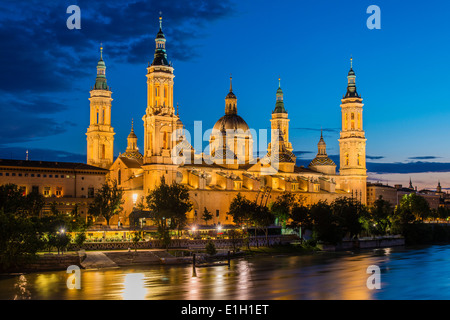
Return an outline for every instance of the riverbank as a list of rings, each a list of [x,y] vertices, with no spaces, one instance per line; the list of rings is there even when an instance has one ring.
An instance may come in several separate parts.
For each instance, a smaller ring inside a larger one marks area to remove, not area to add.
[[[219,248],[215,255],[210,255],[206,253],[205,249],[200,247],[187,249],[183,248],[158,249],[98,250],[86,250],[74,251],[63,254],[49,253],[40,254],[29,262],[8,270],[7,273],[26,272],[33,272],[66,270],[69,266],[76,265],[83,269],[96,269],[115,268],[145,265],[179,265],[192,264],[194,253],[196,257],[196,263],[205,263],[245,257],[251,257],[267,255],[305,255],[323,252],[340,252],[400,246],[404,245],[404,238],[391,239],[368,239],[357,241],[349,241],[336,245],[312,245],[308,242],[300,243],[296,242],[280,244],[276,244],[269,246],[245,246],[237,250],[229,248]]]

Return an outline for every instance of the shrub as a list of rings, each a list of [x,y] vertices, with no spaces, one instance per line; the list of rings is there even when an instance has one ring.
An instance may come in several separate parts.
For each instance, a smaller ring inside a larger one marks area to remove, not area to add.
[[[217,252],[214,242],[210,241],[209,240],[205,247],[206,253],[210,255],[215,255]]]

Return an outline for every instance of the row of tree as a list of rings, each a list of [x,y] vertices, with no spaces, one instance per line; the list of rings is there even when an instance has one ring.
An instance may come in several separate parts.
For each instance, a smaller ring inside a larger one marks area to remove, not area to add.
[[[75,240],[78,242],[84,241],[85,236],[84,232],[88,226],[84,218],[79,215],[76,207],[72,212],[64,214],[58,211],[55,203],[50,204],[50,210],[44,215],[40,213],[45,204],[44,197],[40,194],[32,192],[26,196],[15,184],[0,185],[0,270],[6,270],[28,261],[34,257],[38,251],[42,251],[51,250],[55,248],[60,252],[64,250],[71,240],[68,232],[79,232]]]

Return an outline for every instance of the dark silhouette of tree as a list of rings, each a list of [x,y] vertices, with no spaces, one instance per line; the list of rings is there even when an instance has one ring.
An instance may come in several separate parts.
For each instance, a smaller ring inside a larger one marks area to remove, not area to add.
[[[192,210],[193,205],[190,200],[188,189],[184,186],[177,183],[174,183],[170,185],[166,184],[163,177],[159,186],[149,193],[146,200],[148,207],[151,212],[151,219],[157,226],[159,235],[166,249],[170,243],[170,230],[176,229],[181,230],[186,225],[187,219],[186,213]]]
[[[102,186],[96,193],[93,201],[90,205],[88,211],[90,215],[97,217],[101,217],[105,218],[108,226],[112,217],[119,214],[123,209],[122,204],[124,203],[123,196],[123,190],[119,188],[116,180],[111,181],[106,181]]]

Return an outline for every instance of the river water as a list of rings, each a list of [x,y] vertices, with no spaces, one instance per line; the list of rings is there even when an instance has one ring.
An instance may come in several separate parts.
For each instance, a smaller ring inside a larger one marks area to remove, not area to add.
[[[99,270],[81,270],[81,289],[68,289],[67,282],[69,274],[64,271],[35,273],[18,275],[0,276],[0,299],[99,300],[121,299],[176,300],[244,300],[283,299],[294,300],[303,299],[326,300],[332,299],[345,300],[395,300],[450,299],[450,245],[435,245],[419,248],[389,248],[357,253],[348,252],[334,253],[322,253],[298,256],[286,255],[262,256],[233,260],[230,269],[226,266],[219,266],[195,269],[197,276],[193,276],[192,266],[144,266]],[[367,273],[368,267],[374,265],[380,268],[380,289],[368,289],[367,280],[372,275]]]

